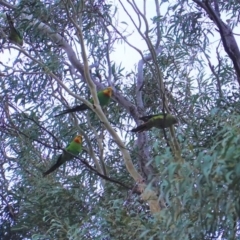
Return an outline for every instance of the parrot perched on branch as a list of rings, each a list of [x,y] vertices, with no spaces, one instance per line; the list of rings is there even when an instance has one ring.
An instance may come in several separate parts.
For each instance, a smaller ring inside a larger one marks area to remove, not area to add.
[[[97,95],[99,100],[100,105],[103,106],[108,105],[110,101],[110,99],[112,95],[113,91],[111,87],[109,87],[101,91],[99,91]],[[73,112],[82,111],[89,109],[88,105],[82,104],[80,105],[79,105],[69,109],[67,109],[61,112],[57,115],[54,116],[57,117],[64,114]],[[93,99],[88,100],[93,104]]]
[[[10,15],[8,14],[6,14],[7,20],[9,25],[10,31],[9,38],[8,36],[9,41],[15,44],[22,46],[23,44],[23,38],[20,32],[15,28],[12,20]]]
[[[65,149],[64,149],[62,154],[58,157],[57,161],[50,169],[43,173],[43,175],[44,177],[50,173],[56,170],[56,169],[67,161],[71,160],[76,156],[82,151],[82,137],[81,135],[77,135],[73,140],[73,141],[69,143]]]
[[[173,116],[169,114],[166,114],[161,113],[154,115],[144,116],[138,119],[145,121],[144,122],[144,123],[136,128],[132,129],[131,132],[142,132],[148,130],[149,130],[153,127],[160,128],[160,129],[167,128],[173,125],[174,124],[178,123],[177,119]]]

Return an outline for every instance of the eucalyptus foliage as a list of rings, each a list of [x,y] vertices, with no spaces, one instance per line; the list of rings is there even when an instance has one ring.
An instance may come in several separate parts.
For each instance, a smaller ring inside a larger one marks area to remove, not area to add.
[[[21,0],[23,1],[0,1],[0,27],[1,31],[0,78],[0,239],[8,240],[21,239],[97,239],[101,240],[122,239],[239,239],[240,193],[240,107],[239,90],[240,76],[239,51],[235,38],[235,28],[239,26],[239,2],[235,1],[158,1],[106,1],[102,0],[74,1],[61,0],[57,1]],[[54,117],[59,111],[81,103],[86,99],[90,99],[94,89],[92,82],[100,90],[112,85],[114,92],[113,99],[109,105],[103,108],[103,115],[94,109],[84,112]],[[68,162],[46,178],[42,178],[42,172],[47,169],[76,133],[83,134],[83,152],[74,160]],[[165,129],[152,128],[149,132],[134,134],[129,131],[140,124],[139,117],[160,112],[169,113],[178,118],[178,126]],[[111,56],[118,48],[123,43],[126,49],[134,49],[139,56],[137,67],[131,66],[132,71],[124,69],[129,59],[115,59]],[[24,43],[23,47],[8,42],[9,27],[6,18],[6,13],[11,15],[14,25],[23,35]],[[146,43],[147,49],[139,49],[138,44],[131,41],[132,30],[138,35],[138,40]],[[112,127],[100,119],[105,114]],[[119,142],[116,136],[120,137],[124,145]],[[88,56],[85,60],[84,48]]]

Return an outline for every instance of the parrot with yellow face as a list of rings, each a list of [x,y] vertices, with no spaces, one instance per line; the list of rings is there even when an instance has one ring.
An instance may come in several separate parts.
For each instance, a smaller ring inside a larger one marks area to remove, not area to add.
[[[76,156],[82,151],[82,137],[81,135],[77,135],[73,140],[73,141],[69,143],[65,149],[64,149],[62,154],[58,157],[57,161],[50,169],[43,173],[43,175],[44,177],[50,173],[54,171],[60,166],[66,162],[71,160]]]
[[[113,91],[111,87],[109,87],[103,90],[98,92],[97,97],[98,95],[99,102],[101,106],[105,106],[109,104],[111,96],[112,96]],[[55,116],[56,117],[57,117],[64,114],[69,113],[81,111],[84,111],[90,108],[85,104],[81,104],[81,105],[76,106],[72,108],[64,110]],[[91,102],[93,105],[93,99],[90,99],[89,102]]]

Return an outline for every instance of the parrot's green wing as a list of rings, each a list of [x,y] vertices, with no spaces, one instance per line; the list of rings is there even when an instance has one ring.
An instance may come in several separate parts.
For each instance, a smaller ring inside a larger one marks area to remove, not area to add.
[[[82,139],[80,142],[76,141],[76,137],[73,142],[72,140],[71,144],[70,142],[68,145],[65,149],[65,150],[73,155],[75,155],[79,154],[82,150]]]
[[[169,114],[165,114],[161,113],[160,114],[145,116],[141,117],[140,120],[143,120],[145,123],[131,130],[133,132],[142,132],[150,129],[153,127],[159,128],[160,129],[167,128],[173,125],[174,124],[178,123],[177,119],[173,116]]]
[[[81,135],[77,135],[72,142],[68,144],[66,148],[64,149],[62,154],[58,157],[57,161],[50,169],[43,173],[43,176],[45,176],[54,171],[60,166],[66,162],[71,160],[76,156],[82,151],[82,137]]]
[[[112,88],[108,88],[103,90],[99,92],[98,91],[98,96],[99,102],[101,106],[105,106],[109,104],[111,96],[112,96]]]
[[[20,32],[15,28],[12,20],[10,15],[8,14],[6,14],[6,15],[8,22],[10,31],[9,36],[9,41],[15,44],[22,46],[23,44],[23,38]]]
[[[165,118],[167,114],[160,113],[158,114],[145,116],[138,118],[141,120],[145,122],[146,122],[151,119],[155,117],[160,118],[164,118],[165,115]]]
[[[100,105],[103,106],[108,105],[110,101],[110,99],[112,95],[112,89],[113,88],[109,87],[103,90],[98,92],[98,97]],[[61,111],[59,114],[55,115],[55,117],[57,117],[64,114],[73,112],[84,111],[90,108],[87,105],[83,104],[79,105],[78,105],[72,108]],[[93,103],[93,99],[88,100],[92,103]]]

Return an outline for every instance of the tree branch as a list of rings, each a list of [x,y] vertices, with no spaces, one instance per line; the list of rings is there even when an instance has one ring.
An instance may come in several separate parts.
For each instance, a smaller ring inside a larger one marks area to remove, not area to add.
[[[202,2],[198,0],[193,0],[195,3],[205,10],[218,28],[223,44],[224,48],[226,52],[230,58],[232,60],[237,77],[237,80],[240,86],[240,52],[231,28],[221,20],[219,12],[216,11],[217,9],[215,5],[216,10],[213,9],[210,4],[206,1]]]

